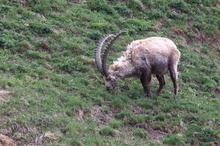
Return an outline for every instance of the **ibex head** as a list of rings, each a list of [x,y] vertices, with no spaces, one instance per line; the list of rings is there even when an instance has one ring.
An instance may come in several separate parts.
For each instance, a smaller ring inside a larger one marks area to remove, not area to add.
[[[108,53],[111,47],[117,38],[121,35],[125,33],[126,32],[120,32],[120,33],[113,35],[115,34],[111,34],[107,35],[101,39],[97,45],[96,49],[95,50],[95,61],[98,69],[102,74],[104,76],[106,88],[107,90],[111,90],[115,88],[116,87],[118,82],[120,79],[120,77],[116,76],[111,72],[107,69],[107,63]],[[103,46],[103,45],[108,38],[111,38],[109,42],[107,44],[104,50],[102,57],[101,56],[101,50]]]

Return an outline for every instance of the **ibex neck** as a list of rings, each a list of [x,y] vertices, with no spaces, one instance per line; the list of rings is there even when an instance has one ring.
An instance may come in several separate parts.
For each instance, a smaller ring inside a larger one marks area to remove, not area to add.
[[[125,56],[121,56],[121,57],[116,60],[118,61],[114,61],[113,65],[110,66],[109,70],[110,74],[111,74],[118,77],[122,79],[127,77],[136,76],[137,76],[136,73],[138,72],[136,72],[134,67],[129,60],[129,58],[128,60]]]

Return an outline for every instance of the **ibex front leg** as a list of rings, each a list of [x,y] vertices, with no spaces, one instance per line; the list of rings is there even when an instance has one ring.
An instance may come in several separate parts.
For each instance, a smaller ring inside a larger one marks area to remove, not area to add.
[[[157,80],[158,78],[159,83],[159,87],[157,91],[157,95],[159,95],[165,84],[164,75],[156,75]]]
[[[146,72],[142,73],[142,74],[140,78],[143,88],[148,98],[152,98],[151,92],[150,89],[151,73],[149,72]]]

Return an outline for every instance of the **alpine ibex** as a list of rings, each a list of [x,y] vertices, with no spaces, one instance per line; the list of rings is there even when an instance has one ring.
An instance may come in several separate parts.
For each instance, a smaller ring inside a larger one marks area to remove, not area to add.
[[[110,90],[115,88],[119,80],[128,77],[136,76],[136,77],[140,78],[142,85],[147,97],[151,98],[151,92],[149,87],[151,79],[151,74],[155,74],[159,82],[159,87],[157,91],[157,95],[159,95],[161,91],[165,84],[164,76],[169,70],[171,78],[173,82],[174,88],[174,94],[177,95],[178,93],[178,80],[177,82],[178,76],[177,67],[180,56],[180,53],[175,44],[170,40],[166,38],[158,37],[151,37],[146,39],[138,40],[133,41],[127,48],[126,52],[123,53],[123,56],[119,57],[107,70],[107,66],[106,62],[108,57],[108,53],[115,40],[125,32],[119,32],[121,33],[107,35],[100,40],[95,50],[95,61],[98,69],[104,77],[107,90]],[[102,57],[101,56],[101,49],[106,40],[111,38],[107,44],[104,50]]]

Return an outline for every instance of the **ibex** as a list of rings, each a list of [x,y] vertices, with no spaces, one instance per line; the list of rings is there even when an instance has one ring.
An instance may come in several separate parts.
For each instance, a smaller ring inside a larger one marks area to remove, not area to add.
[[[127,50],[123,54],[123,56],[119,57],[107,70],[107,63],[108,53],[111,47],[117,38],[125,32],[120,32],[116,34],[109,34],[102,38],[98,43],[95,50],[95,61],[98,69],[104,77],[107,90],[111,90],[115,88],[119,80],[124,79],[122,78],[130,77],[134,76],[140,78],[142,85],[147,97],[151,98],[152,96],[149,86],[150,84],[152,74],[155,74],[159,82],[159,87],[157,90],[157,95],[159,95],[165,84],[164,76],[169,70],[171,78],[173,82],[174,90],[174,94],[177,95],[178,93],[178,80],[177,82],[178,76],[177,67],[180,57],[180,53],[175,44],[170,39],[159,37],[152,37],[140,40],[136,40],[131,42],[131,44],[127,46]],[[106,40],[111,38],[105,47],[103,55],[101,57],[101,49]]]

